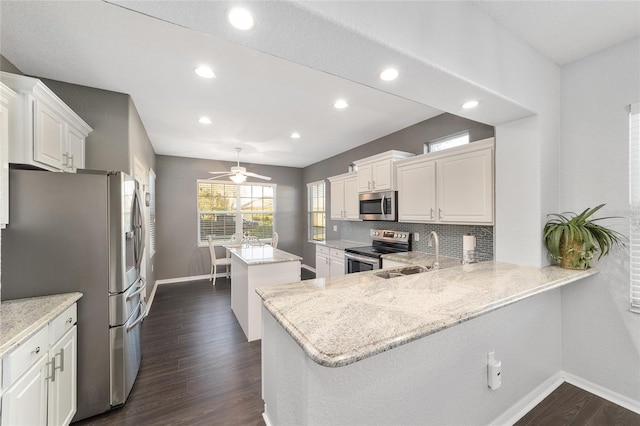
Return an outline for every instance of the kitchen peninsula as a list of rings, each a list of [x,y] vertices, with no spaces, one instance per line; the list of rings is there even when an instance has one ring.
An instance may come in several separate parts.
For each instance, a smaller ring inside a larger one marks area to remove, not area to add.
[[[286,283],[299,282],[301,277],[301,257],[276,249],[269,245],[229,247],[231,255],[231,308],[248,340],[253,341],[261,338],[261,301],[255,290],[259,287],[267,287]]]
[[[384,279],[371,272],[314,280],[256,290],[263,300],[263,395],[267,424],[488,424],[557,372],[540,353],[545,351],[539,346],[559,339],[559,332],[545,318],[553,313],[557,298],[550,295],[560,287],[591,275],[598,271],[572,271],[554,267],[540,268],[493,262],[452,267],[398,278]],[[493,392],[487,386],[487,353],[495,351],[496,359],[502,359],[505,373],[503,388]]]

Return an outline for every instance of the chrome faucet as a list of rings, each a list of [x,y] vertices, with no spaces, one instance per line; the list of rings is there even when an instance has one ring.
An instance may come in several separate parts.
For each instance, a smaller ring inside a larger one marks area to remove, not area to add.
[[[432,247],[435,242],[435,254],[436,258],[432,266],[434,270],[439,268],[439,239],[437,234],[435,231],[431,231],[429,235],[429,239],[428,244],[429,247]]]

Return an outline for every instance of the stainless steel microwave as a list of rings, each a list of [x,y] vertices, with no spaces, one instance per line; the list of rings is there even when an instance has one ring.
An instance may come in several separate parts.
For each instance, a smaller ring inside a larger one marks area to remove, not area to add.
[[[359,218],[363,220],[388,221],[397,221],[397,191],[389,191],[385,192],[365,193],[359,194]]]

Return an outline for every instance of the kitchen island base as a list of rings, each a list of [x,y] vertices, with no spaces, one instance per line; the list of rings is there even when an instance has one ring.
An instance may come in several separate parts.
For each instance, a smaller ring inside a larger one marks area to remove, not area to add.
[[[336,425],[490,424],[522,401],[561,370],[561,306],[560,289],[555,289],[534,296],[398,347],[341,367],[325,367],[314,362],[266,309],[262,309],[263,322],[262,361],[264,412],[265,421],[271,426],[296,424],[317,425],[329,424]],[[503,370],[502,388],[494,391],[487,387],[487,354],[493,351],[502,364]]]
[[[267,287],[280,284],[300,281],[301,265],[299,260],[271,263],[263,263],[249,264],[233,254],[231,266],[231,308],[239,323],[248,341],[253,341],[261,338],[261,320],[260,311],[262,303],[260,298],[255,292],[256,287]]]

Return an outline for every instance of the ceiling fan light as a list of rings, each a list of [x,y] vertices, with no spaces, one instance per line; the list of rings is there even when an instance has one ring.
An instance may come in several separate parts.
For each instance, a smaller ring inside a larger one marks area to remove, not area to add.
[[[239,184],[240,184],[246,181],[246,176],[242,174],[238,173],[237,174],[230,176],[230,178],[234,183]]]

